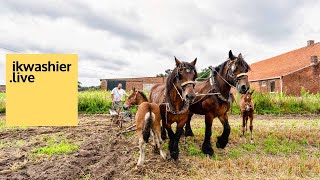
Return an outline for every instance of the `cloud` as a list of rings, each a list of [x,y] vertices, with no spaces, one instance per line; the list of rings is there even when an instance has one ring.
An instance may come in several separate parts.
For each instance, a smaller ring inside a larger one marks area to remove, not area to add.
[[[232,49],[235,54],[242,53],[245,57],[246,61],[250,63],[267,58],[304,46],[307,40],[317,38],[320,31],[320,25],[317,21],[318,7],[320,2],[310,1],[275,1],[257,1],[241,0],[232,2],[207,0],[201,1],[146,1],[142,0],[128,1],[125,5],[115,0],[101,1],[96,0],[46,1],[23,1],[13,0],[0,2],[0,48],[25,53],[79,53],[79,80],[85,85],[99,85],[99,79],[106,78],[152,76],[174,67],[173,55],[184,61],[191,61],[198,56],[197,68],[202,69],[211,65],[217,65],[226,60],[229,50]],[[4,80],[4,76],[0,76],[0,82]],[[10,51],[0,51],[6,53]]]
[[[104,12],[96,12],[88,6],[75,1],[48,1],[50,2],[42,1],[25,1],[13,0],[11,1],[4,1],[0,4],[4,7],[9,9],[9,11],[14,11],[15,13],[32,15],[33,16],[45,16],[49,17],[53,19],[64,18],[68,18],[73,19],[78,21],[84,25],[90,28],[107,31],[119,36],[121,36],[133,40],[143,40],[148,37],[142,32],[136,31],[134,27],[128,26],[120,21],[117,21],[116,17]]]

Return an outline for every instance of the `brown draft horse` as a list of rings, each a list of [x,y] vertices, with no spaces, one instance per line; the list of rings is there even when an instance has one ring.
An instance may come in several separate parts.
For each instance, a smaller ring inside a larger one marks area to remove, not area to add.
[[[176,65],[175,69],[171,72],[167,78],[166,84],[158,84],[153,86],[150,93],[149,98],[149,102],[154,102],[159,104],[161,113],[162,121],[162,133],[164,132],[164,135],[162,134],[162,139],[166,138],[164,127],[168,131],[169,139],[169,147],[170,155],[172,159],[177,160],[179,155],[179,151],[178,144],[181,136],[183,132],[183,128],[188,119],[189,108],[189,104],[192,103],[196,96],[194,89],[195,80],[197,76],[195,66],[197,58],[190,63],[186,62],[180,62],[176,57],[175,59]],[[177,123],[176,132],[174,133],[171,126],[175,122]]]
[[[244,136],[245,132],[246,130],[247,132],[247,123],[249,117],[250,119],[250,127],[251,139],[250,137],[251,143],[255,143],[253,141],[253,133],[252,135],[253,128],[253,124],[254,108],[254,104],[251,98],[254,91],[254,89],[252,92],[248,92],[245,94],[241,95],[241,97],[239,105],[241,111],[242,119],[242,136]]]
[[[223,63],[217,67],[210,67],[211,72],[211,76],[206,80],[202,82],[197,82],[195,86],[195,90],[198,94],[194,102],[190,107],[190,112],[188,120],[186,127],[185,136],[193,136],[193,133],[191,129],[190,122],[193,114],[205,115],[205,136],[204,141],[202,145],[202,150],[204,154],[211,156],[215,153],[214,152],[210,142],[212,133],[212,123],[214,118],[218,117],[223,126],[223,131],[221,135],[217,137],[217,141],[216,144],[217,148],[223,148],[227,145],[230,132],[230,126],[228,121],[228,117],[227,113],[230,108],[229,97],[231,86],[234,87],[242,94],[246,93],[250,87],[247,74],[246,74],[250,69],[249,65],[245,62],[240,52],[237,58],[232,52],[230,49],[228,60]],[[200,95],[205,94],[207,95]]]
[[[162,142],[161,135],[161,127],[160,123],[161,119],[160,109],[158,105],[154,103],[147,102],[147,98],[145,94],[141,91],[137,91],[133,88],[132,92],[129,96],[125,103],[124,108],[126,109],[134,105],[139,105],[138,110],[135,117],[136,121],[137,134],[139,139],[139,144],[140,154],[139,159],[136,166],[142,166],[144,162],[145,158],[145,143],[148,143],[150,135],[151,134],[153,135],[153,139],[155,150],[156,151],[160,150],[160,154],[164,160],[166,159],[166,155],[161,146]]]

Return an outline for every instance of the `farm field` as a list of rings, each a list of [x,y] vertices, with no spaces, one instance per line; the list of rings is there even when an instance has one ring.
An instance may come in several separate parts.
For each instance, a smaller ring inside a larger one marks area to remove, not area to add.
[[[119,128],[111,123],[108,115],[79,115],[79,127],[25,127],[19,128],[5,127],[5,117],[2,113],[0,117],[0,179],[42,179],[46,178],[55,179],[66,177],[73,179],[191,179],[231,179],[238,178],[285,179],[289,178],[300,179],[320,179],[320,117],[315,115],[283,115],[279,116],[271,115],[257,115],[254,121],[254,132],[255,144],[250,144],[249,132],[244,139],[240,139],[241,129],[241,121],[238,115],[230,116],[231,133],[229,143],[225,149],[217,149],[215,145],[216,137],[222,132],[222,126],[218,120],[214,119],[212,142],[215,154],[212,158],[204,157],[200,149],[204,135],[204,123],[201,116],[195,116],[191,123],[195,136],[186,138],[182,137],[180,143],[180,160],[176,162],[169,160],[163,161],[159,155],[153,153],[151,144],[147,145],[146,160],[143,169],[136,169],[136,163],[139,155],[137,138],[134,132],[116,136]],[[167,153],[167,139],[165,144]],[[125,126],[130,125],[126,122]]]
[[[255,104],[255,113],[258,114],[320,114],[320,93],[312,94],[302,91],[302,95],[299,97],[293,96],[289,96],[282,94],[264,94],[255,92],[253,95],[253,100]],[[111,91],[83,91],[78,93],[78,112],[88,114],[108,114],[109,110],[112,106],[111,97]],[[233,103],[230,113],[235,114],[241,114],[237,102],[241,101],[240,100],[240,96],[237,92],[235,95],[236,103]],[[4,113],[6,108],[5,105],[5,93],[0,93],[0,113]],[[136,107],[130,110],[136,113]],[[148,92],[145,92],[147,95],[148,97]]]

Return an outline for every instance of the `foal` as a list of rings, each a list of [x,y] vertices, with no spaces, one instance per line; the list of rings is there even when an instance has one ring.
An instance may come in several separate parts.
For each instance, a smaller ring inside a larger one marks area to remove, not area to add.
[[[160,156],[161,155],[163,159],[166,159],[166,155],[161,146],[162,142],[161,135],[161,124],[160,126],[161,117],[160,110],[158,105],[154,103],[148,103],[147,100],[146,96],[143,92],[134,90],[133,88],[132,92],[125,103],[124,107],[125,109],[132,106],[133,105],[139,105],[138,110],[135,117],[136,121],[137,133],[139,140],[139,144],[140,154],[137,166],[139,166],[143,165],[145,158],[145,143],[148,143],[149,138],[151,133],[153,135],[153,139],[156,152],[159,148],[160,152]]]
[[[250,119],[250,127],[251,139],[251,143],[253,143],[253,133],[252,135],[253,127],[253,122],[254,108],[254,104],[251,97],[254,91],[250,92],[246,92],[248,93],[241,95],[241,97],[240,104],[239,104],[243,121],[242,126],[242,135],[243,137],[246,130],[247,132],[247,123],[249,117]]]

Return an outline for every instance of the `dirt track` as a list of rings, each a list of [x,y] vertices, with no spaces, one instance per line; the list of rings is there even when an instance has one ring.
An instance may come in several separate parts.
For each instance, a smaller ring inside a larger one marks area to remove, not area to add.
[[[193,176],[197,178],[206,177],[197,175],[199,168],[208,168],[213,171],[219,170],[205,166],[221,166],[218,164],[223,162],[214,162],[214,160],[200,158],[200,164],[194,164],[195,157],[189,157],[186,158],[187,154],[182,152],[181,160],[177,162],[169,161],[163,161],[159,155],[155,155],[151,150],[151,145],[147,146],[146,159],[145,165],[143,169],[136,169],[135,165],[138,157],[137,139],[134,133],[118,136],[114,134],[119,131],[119,127],[112,124],[106,115],[79,115],[80,122],[79,127],[42,127],[38,128],[0,129],[0,135],[2,144],[8,144],[0,148],[0,179],[100,179],[131,179],[152,178],[150,179],[173,178],[184,179]],[[35,147],[45,146],[47,138],[54,137],[67,139],[71,143],[79,145],[80,148],[71,154],[34,156],[31,151]],[[186,143],[183,137],[181,144],[181,151],[186,151]],[[274,116],[258,116],[257,119],[274,119]],[[231,138],[230,144],[231,148],[234,147],[235,138]],[[217,153],[226,159],[224,150],[222,150]],[[304,121],[315,118],[314,116],[303,117]],[[295,117],[291,116],[279,118],[301,118],[301,116]],[[0,121],[4,121],[5,118],[2,114]],[[208,165],[208,161],[215,164]],[[200,139],[203,137],[195,137],[195,139]],[[200,120],[199,124],[204,125]],[[229,160],[224,163],[231,163]],[[212,140],[215,141],[214,134]],[[245,176],[235,176],[238,177],[247,177]],[[313,169],[312,172],[318,171]]]

